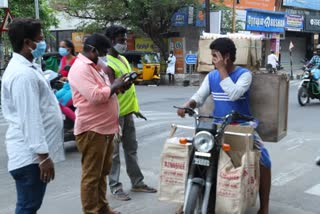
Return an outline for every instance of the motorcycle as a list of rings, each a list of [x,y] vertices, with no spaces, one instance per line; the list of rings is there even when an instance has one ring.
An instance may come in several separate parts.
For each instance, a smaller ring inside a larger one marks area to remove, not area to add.
[[[61,89],[62,88],[64,83],[61,80],[60,82],[61,75],[51,70],[47,70],[43,72],[46,79],[50,85],[53,91],[55,92]],[[73,133],[74,123],[74,121],[73,121],[67,117],[62,113],[63,114],[64,124],[64,142],[70,141],[74,141],[75,139],[75,137]],[[75,111],[75,109],[76,108],[72,107],[72,110]]]
[[[304,68],[304,74],[301,82],[298,89],[298,101],[301,106],[305,106],[306,104],[310,103],[310,99],[319,99],[320,101],[320,91],[319,84],[315,77],[316,75],[317,69],[320,69],[320,66],[319,66],[311,68],[305,67]]]
[[[184,109],[187,114],[195,118],[195,135],[193,139],[183,139],[186,141],[192,143],[192,148],[186,189],[185,194],[185,199],[183,209],[183,213],[188,214],[201,213],[205,214],[208,210],[209,202],[212,203],[213,209],[214,211],[215,203],[218,165],[220,150],[229,151],[230,149],[230,145],[221,143],[225,128],[231,123],[239,120],[250,121],[254,121],[253,117],[242,115],[236,112],[232,112],[225,117],[221,118],[210,116],[201,116],[197,111],[190,108],[184,108],[176,107],[174,108]],[[214,119],[219,119],[223,121],[219,127],[211,121]]]
[[[266,67],[266,71],[267,69],[268,73],[278,73],[276,72],[284,69],[284,67],[279,64],[277,64],[276,68],[273,68],[272,64],[267,64]]]

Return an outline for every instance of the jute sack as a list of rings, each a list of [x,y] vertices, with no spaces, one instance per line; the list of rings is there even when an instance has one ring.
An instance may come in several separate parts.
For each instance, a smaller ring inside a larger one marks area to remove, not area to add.
[[[224,142],[231,145],[231,149],[234,148],[235,150],[227,153],[223,151],[220,152],[217,177],[216,212],[218,214],[241,214],[245,213],[246,209],[255,205],[256,200],[259,189],[259,159],[260,155],[259,151],[254,150],[250,148],[253,143],[253,133],[243,133],[243,136],[230,135],[225,136]],[[239,128],[244,129],[239,126],[230,126],[228,130],[232,133],[230,130],[237,132]],[[245,142],[245,146],[239,146],[244,138]],[[241,142],[238,138],[242,138]]]
[[[179,143],[179,137],[173,137],[177,128],[174,128],[171,133],[169,137],[166,141],[164,145],[163,151],[161,155],[160,171],[159,194],[159,200],[181,203],[185,202],[184,201],[184,195],[186,183],[187,173],[188,175],[189,158],[190,144],[186,144],[184,145]]]

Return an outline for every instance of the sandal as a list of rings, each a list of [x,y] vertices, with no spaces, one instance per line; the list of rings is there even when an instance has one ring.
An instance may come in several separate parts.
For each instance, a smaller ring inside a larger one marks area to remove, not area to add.
[[[111,193],[114,198],[121,201],[126,201],[131,200],[130,196],[121,189],[119,189]]]
[[[132,187],[131,191],[133,192],[137,192],[152,193],[156,193],[157,191],[157,190],[153,188],[146,185],[142,185],[144,186],[140,186]]]

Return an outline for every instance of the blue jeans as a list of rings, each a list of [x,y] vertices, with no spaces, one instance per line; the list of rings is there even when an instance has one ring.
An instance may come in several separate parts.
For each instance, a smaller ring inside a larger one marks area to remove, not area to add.
[[[17,198],[16,209],[15,214],[36,214],[38,209],[39,210],[43,200],[46,188],[46,184],[40,180],[40,170],[38,164],[33,164],[14,170],[10,171],[11,174],[15,181],[16,185]]]

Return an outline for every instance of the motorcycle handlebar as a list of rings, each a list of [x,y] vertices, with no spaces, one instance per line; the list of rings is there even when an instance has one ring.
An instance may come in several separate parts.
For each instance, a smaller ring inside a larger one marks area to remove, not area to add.
[[[196,114],[196,116],[198,116],[200,118],[216,119],[220,119],[228,121],[230,118],[231,120],[231,122],[239,120],[252,121],[254,120],[254,117],[246,115],[241,114],[235,111],[233,111],[225,117],[219,117],[209,116],[197,115],[198,114],[195,110],[191,108],[182,107],[172,106],[175,108],[180,109],[184,109],[187,114],[192,117],[193,116]]]
[[[185,114],[186,113],[191,117],[195,115],[196,113],[196,111],[195,110],[191,108],[182,107],[172,106],[175,108],[180,109],[184,109],[185,110]]]

